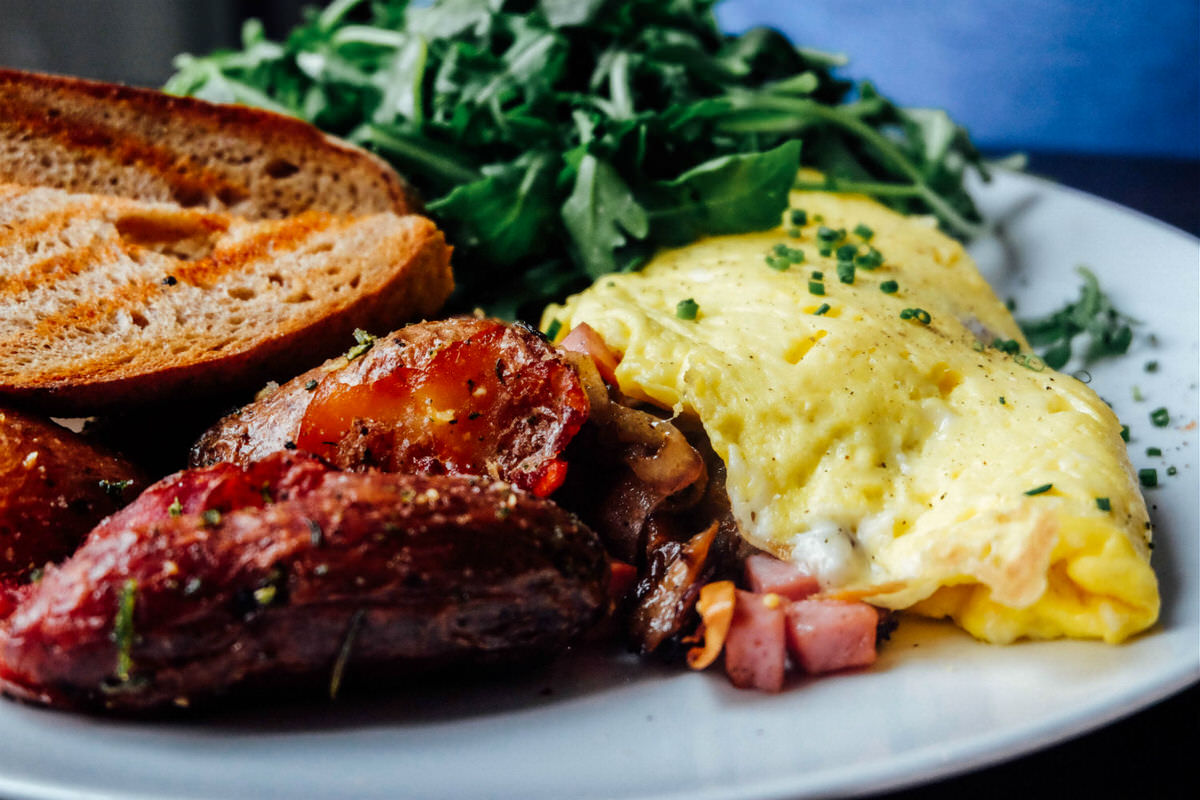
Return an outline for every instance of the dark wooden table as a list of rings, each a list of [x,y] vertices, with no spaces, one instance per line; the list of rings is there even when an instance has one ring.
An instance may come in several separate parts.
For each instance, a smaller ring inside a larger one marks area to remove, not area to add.
[[[1147,800],[1200,797],[1200,684],[1112,725],[1035,754],[935,784],[882,795],[878,800],[964,800],[1050,798],[1099,800],[1103,798],[1137,798]],[[1200,235],[1200,161],[1055,154],[1031,154],[1029,171],[1111,200],[1167,222],[1194,235]],[[1200,248],[1196,266],[1200,270]]]

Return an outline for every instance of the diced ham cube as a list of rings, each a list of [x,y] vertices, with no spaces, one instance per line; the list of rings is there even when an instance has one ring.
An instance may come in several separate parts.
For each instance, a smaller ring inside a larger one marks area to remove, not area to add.
[[[767,555],[756,554],[748,557],[745,562],[745,576],[751,590],[757,593],[775,593],[789,600],[798,601],[818,592],[820,588],[818,580],[795,565]]]
[[[739,688],[752,688],[773,692],[781,691],[784,683],[786,664],[785,624],[784,601],[779,596],[763,595],[737,590],[733,618],[725,643],[725,668],[730,681]]]
[[[790,603],[786,607],[788,648],[795,660],[805,671],[815,674],[872,664],[876,657],[876,636],[878,614],[874,607],[862,602],[818,599],[809,599]]]

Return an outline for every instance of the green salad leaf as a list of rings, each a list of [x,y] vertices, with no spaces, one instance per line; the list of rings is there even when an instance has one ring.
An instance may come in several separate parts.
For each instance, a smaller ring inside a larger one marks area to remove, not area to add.
[[[166,90],[220,102],[237,102],[289,113],[378,152],[419,188],[431,213],[455,243],[456,308],[480,307],[510,316],[536,317],[542,305],[608,272],[635,269],[659,247],[683,244],[704,235],[759,230],[777,224],[799,166],[811,166],[825,175],[815,188],[863,191],[904,212],[936,214],[945,230],[965,238],[977,232],[980,218],[962,183],[967,168],[987,175],[969,137],[942,111],[900,108],[870,85],[837,78],[842,58],[797,47],[777,31],[761,28],[734,36],[721,33],[711,12],[716,0],[437,0],[421,7],[403,0],[336,0],[319,11],[312,10],[282,43],[268,40],[255,20],[245,25],[240,49],[180,56]]]
[[[649,227],[646,211],[638,202],[615,168],[589,153],[584,155],[576,169],[573,190],[562,206],[562,218],[574,244],[574,248],[588,275],[594,279],[617,269],[615,254],[627,241],[626,233],[640,239],[647,235]]]
[[[1040,318],[1018,321],[1031,346],[1043,348],[1040,356],[1051,369],[1061,369],[1072,359],[1074,339],[1083,333],[1087,339],[1087,346],[1083,353],[1082,363],[1087,366],[1101,359],[1126,354],[1133,338],[1132,326],[1137,322],[1119,311],[1101,288],[1095,275],[1088,268],[1080,266],[1077,271],[1083,279],[1078,300],[1066,304],[1059,310]]]

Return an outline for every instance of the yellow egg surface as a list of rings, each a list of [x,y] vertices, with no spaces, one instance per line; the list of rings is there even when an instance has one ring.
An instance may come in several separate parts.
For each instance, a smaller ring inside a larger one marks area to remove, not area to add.
[[[780,228],[756,234],[716,237],[658,254],[641,272],[610,276],[544,314],[544,328],[557,319],[564,332],[585,321],[622,357],[615,374],[624,393],[699,419],[727,468],[727,488],[742,535],[752,544],[810,569],[828,589],[866,590],[875,605],[952,618],[973,635],[992,642],[1070,636],[1119,641],[1155,623],[1159,606],[1157,583],[1149,564],[1150,521],[1113,412],[1089,387],[1030,358],[1027,342],[962,247],[923,218],[905,218],[862,196],[795,191],[790,207],[805,210],[808,223],[797,225],[789,209]],[[851,275],[838,267],[840,247],[866,257]],[[987,345],[1012,339],[1015,355]]]

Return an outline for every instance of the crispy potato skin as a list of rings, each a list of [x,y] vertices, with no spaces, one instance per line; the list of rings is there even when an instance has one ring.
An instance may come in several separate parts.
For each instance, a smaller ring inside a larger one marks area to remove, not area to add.
[[[0,409],[0,581],[18,581],[32,570],[69,555],[98,521],[136,496],[146,483],[139,470],[132,464],[56,424],[25,413]],[[101,480],[110,482],[108,491],[102,486]],[[122,488],[123,481],[132,482]]]
[[[0,629],[0,682],[11,695],[55,705],[129,712],[206,699],[239,685],[317,684],[327,691],[339,660],[350,669],[347,675],[386,674],[393,678],[407,669],[480,664],[554,653],[591,625],[604,611],[607,564],[597,536],[553,503],[489,480],[452,476],[420,476],[326,471],[312,487],[285,499],[219,515],[182,514],[150,521],[150,503],[125,524],[101,526],[73,558],[48,572]],[[121,645],[118,620],[122,598],[132,591],[132,635]],[[281,467],[278,478],[315,477],[307,461]],[[230,465],[209,468],[229,477]],[[122,647],[130,669],[121,675]]]
[[[193,466],[228,461],[244,464],[285,448],[309,451],[344,469],[380,468],[386,471],[489,476],[513,483],[542,497],[552,493],[565,479],[566,463],[558,456],[588,417],[588,398],[577,373],[567,360],[536,332],[495,320],[466,317],[411,325],[377,341],[366,352],[332,360],[292,380],[220,422],[201,437],[191,452]]]

